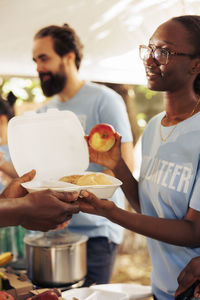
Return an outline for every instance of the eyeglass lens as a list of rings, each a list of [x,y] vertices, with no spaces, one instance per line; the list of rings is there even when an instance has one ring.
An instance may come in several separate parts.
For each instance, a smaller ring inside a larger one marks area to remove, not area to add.
[[[142,60],[145,60],[149,59],[150,55],[152,55],[155,60],[156,60],[161,64],[165,64],[167,63],[168,55],[167,51],[162,51],[164,50],[159,48],[153,49],[152,49],[149,47],[141,47],[140,50],[140,56]]]

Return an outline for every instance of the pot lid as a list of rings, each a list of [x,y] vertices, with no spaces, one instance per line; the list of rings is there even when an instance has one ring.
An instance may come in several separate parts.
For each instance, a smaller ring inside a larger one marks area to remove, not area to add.
[[[68,232],[69,231],[62,233],[55,231],[50,231],[46,233],[36,233],[30,234],[32,233],[27,234],[24,238],[24,243],[35,247],[55,247],[70,246],[73,244],[77,244],[82,243],[87,241],[88,237],[86,236]]]
[[[19,176],[33,169],[37,170],[34,180],[47,179],[57,179],[66,175],[84,171],[88,168],[89,162],[89,156],[87,144],[84,138],[85,133],[77,116],[72,111],[60,111],[56,109],[50,109],[44,113],[37,113],[33,111],[24,112],[25,115],[13,117],[8,124],[8,144],[11,157],[14,166]]]

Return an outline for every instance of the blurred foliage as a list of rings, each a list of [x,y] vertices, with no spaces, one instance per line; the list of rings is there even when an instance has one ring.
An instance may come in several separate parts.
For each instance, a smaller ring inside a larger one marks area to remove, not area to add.
[[[40,102],[44,101],[44,97],[41,90],[39,82],[40,81],[36,78],[28,79],[30,78],[16,78],[13,77],[9,78],[0,78],[0,96],[5,99],[6,99],[8,93],[11,91],[14,93],[17,98],[18,103],[19,102]]]
[[[97,83],[104,84],[113,89],[122,96],[126,104],[127,109],[135,142],[137,142],[138,138],[142,133],[148,122],[152,117],[163,110],[163,96],[161,92],[151,91],[146,86],[142,85],[127,85],[111,83],[101,82]]]
[[[133,88],[135,95],[135,102],[137,114],[138,119],[142,118],[143,119],[148,123],[148,122],[153,116],[162,111],[163,111],[163,94],[160,92],[153,91],[149,90],[146,86],[142,85],[134,85]]]
[[[134,133],[135,141],[137,141],[138,137],[143,131],[149,120],[156,114],[163,110],[163,96],[161,92],[157,92],[149,90],[146,86],[142,85],[129,85],[106,83],[102,83],[113,89],[120,94],[123,98],[125,102],[128,109],[129,117]],[[30,103],[41,103],[46,100],[42,92],[38,78],[0,78],[0,96],[6,99],[8,93],[11,91],[17,96],[17,104]]]

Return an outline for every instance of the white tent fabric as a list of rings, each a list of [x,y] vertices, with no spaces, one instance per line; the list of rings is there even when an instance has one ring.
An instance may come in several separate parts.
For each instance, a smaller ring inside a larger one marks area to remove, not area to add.
[[[80,72],[81,77],[87,80],[103,81],[110,82],[119,83],[142,84],[146,82],[142,63],[138,56],[138,48],[139,44],[148,43],[148,40],[157,26],[161,23],[174,16],[185,14],[200,14],[200,0],[94,0],[0,0],[0,74],[12,76],[37,76],[34,63],[32,61],[32,40],[36,31],[42,27],[53,24],[60,25],[67,23],[71,25],[78,33],[84,45],[84,57]]]

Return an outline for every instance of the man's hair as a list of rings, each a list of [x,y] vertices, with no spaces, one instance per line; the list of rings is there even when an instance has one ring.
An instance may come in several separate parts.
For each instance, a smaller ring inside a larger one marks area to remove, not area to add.
[[[188,32],[189,33],[188,38],[189,43],[193,45],[195,49],[194,55],[195,53],[197,57],[200,57],[200,16],[198,15],[184,15],[182,16],[172,18],[172,20],[178,22],[182,24]],[[194,89],[197,94],[200,95],[200,73],[199,73],[196,78],[194,82]]]
[[[76,56],[75,63],[78,70],[83,56],[82,49],[83,51],[83,46],[79,38],[74,29],[71,28],[67,23],[62,26],[53,25],[45,27],[40,30],[35,34],[34,39],[37,39],[50,36],[53,39],[54,47],[55,52],[61,57],[70,52],[74,52]]]

